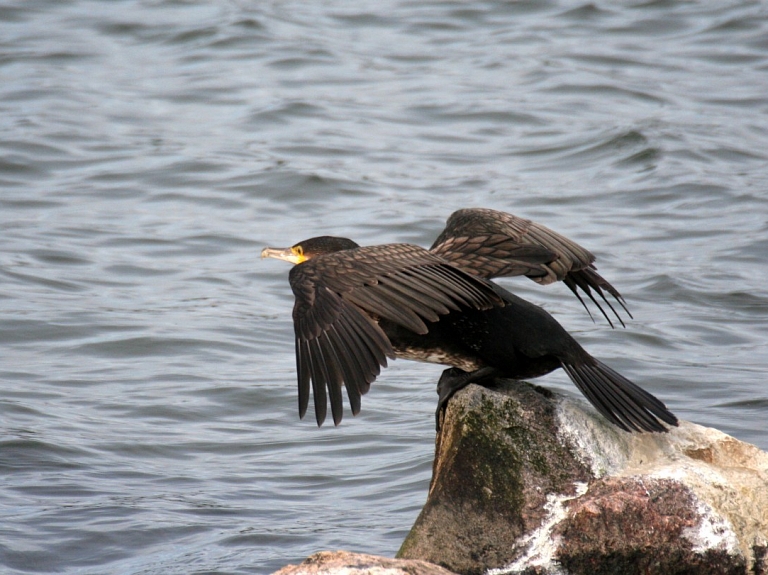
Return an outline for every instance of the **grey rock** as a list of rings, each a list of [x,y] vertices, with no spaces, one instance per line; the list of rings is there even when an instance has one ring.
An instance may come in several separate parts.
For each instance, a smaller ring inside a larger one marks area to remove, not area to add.
[[[768,573],[768,454],[719,431],[684,421],[668,433],[628,433],[615,428],[584,404],[522,382],[500,381],[494,390],[471,385],[450,401],[436,447],[433,477],[426,504],[398,554],[400,558],[423,559],[459,573],[606,574]]]

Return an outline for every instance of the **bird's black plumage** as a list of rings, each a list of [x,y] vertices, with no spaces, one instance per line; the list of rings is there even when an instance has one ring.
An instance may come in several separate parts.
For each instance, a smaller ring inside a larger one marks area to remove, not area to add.
[[[291,269],[289,280],[296,298],[293,314],[296,342],[300,415],[304,415],[308,402],[310,382],[314,393],[316,417],[319,424],[326,416],[326,388],[329,396],[334,423],[342,419],[341,386],[345,383],[354,414],[359,410],[359,397],[366,392],[379,372],[395,354],[389,338],[377,322],[390,321],[411,333],[423,335],[429,332],[427,325],[439,322],[440,316],[467,309],[484,310],[503,303],[489,283],[460,270],[420,247],[406,244],[392,244],[339,250],[313,257]],[[326,237],[299,243],[305,256],[320,244],[327,250],[333,240]]]
[[[611,326],[611,319],[594,296],[593,291],[597,293],[614,314],[621,324],[625,325],[622,319],[605,296],[605,291],[614,297],[627,314],[631,316],[620,293],[596,271],[594,264],[595,256],[580,245],[540,224],[508,213],[482,208],[469,208],[456,211],[449,218],[444,229],[432,245],[431,251],[474,275],[488,279],[524,275],[542,285],[562,280],[590,313],[579,292],[579,288],[591,299]]]
[[[402,357],[454,366],[444,372],[438,387],[441,407],[462,386],[494,377],[523,378],[538,377],[561,367],[597,410],[617,426],[629,431],[665,431],[664,423],[676,426],[677,420],[660,401],[587,353],[547,311],[518,297],[485,278],[507,275],[525,275],[544,284],[560,279],[588,290],[607,291],[624,305],[619,293],[592,268],[593,255],[573,242],[533,222],[489,210],[475,209],[456,212],[430,251],[407,243],[360,247],[351,240],[326,236],[310,239],[283,250],[265,248],[262,257],[274,257],[298,264],[290,271],[289,280],[296,299],[293,314],[295,332],[300,416],[304,417],[312,388],[317,423],[324,422],[329,398],[334,421],[337,425],[343,416],[341,387],[345,386],[353,414],[359,413],[361,400],[389,358]]]

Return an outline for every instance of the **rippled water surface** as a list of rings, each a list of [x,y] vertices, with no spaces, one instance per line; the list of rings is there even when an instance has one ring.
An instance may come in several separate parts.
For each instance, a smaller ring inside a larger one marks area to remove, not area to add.
[[[434,388],[441,367],[399,361],[385,371],[366,397],[360,416],[320,428],[297,417],[288,265],[259,259],[260,249],[322,234],[348,235],[363,244],[403,241],[429,246],[451,210],[482,205],[533,218],[579,241],[597,254],[600,269],[624,294],[635,317],[624,330],[592,322],[563,286],[541,288],[526,280],[503,281],[520,295],[546,307],[594,354],[665,400],[678,415],[768,448],[768,352],[768,20],[764,2],[738,2],[318,2],[68,1],[20,0],[0,4],[0,500],[0,570],[4,573],[154,574],[267,573],[318,550],[335,548],[394,555],[425,499],[432,464]],[[572,392],[565,375],[556,372],[538,383]]]

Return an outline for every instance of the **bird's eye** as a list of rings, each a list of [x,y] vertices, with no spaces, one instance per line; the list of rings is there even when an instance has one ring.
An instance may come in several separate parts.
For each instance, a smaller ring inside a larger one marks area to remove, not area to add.
[[[302,257],[304,256],[303,247],[299,245],[300,246],[295,246],[293,249],[293,251],[297,256]]]

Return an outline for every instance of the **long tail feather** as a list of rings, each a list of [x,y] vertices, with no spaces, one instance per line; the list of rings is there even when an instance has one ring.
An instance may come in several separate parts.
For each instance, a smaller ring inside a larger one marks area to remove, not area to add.
[[[592,362],[582,362],[578,364],[562,364],[563,368],[573,382],[600,413],[617,426],[627,431],[667,432],[663,423],[673,426],[678,426],[678,420],[661,401],[606,365],[592,358]]]

